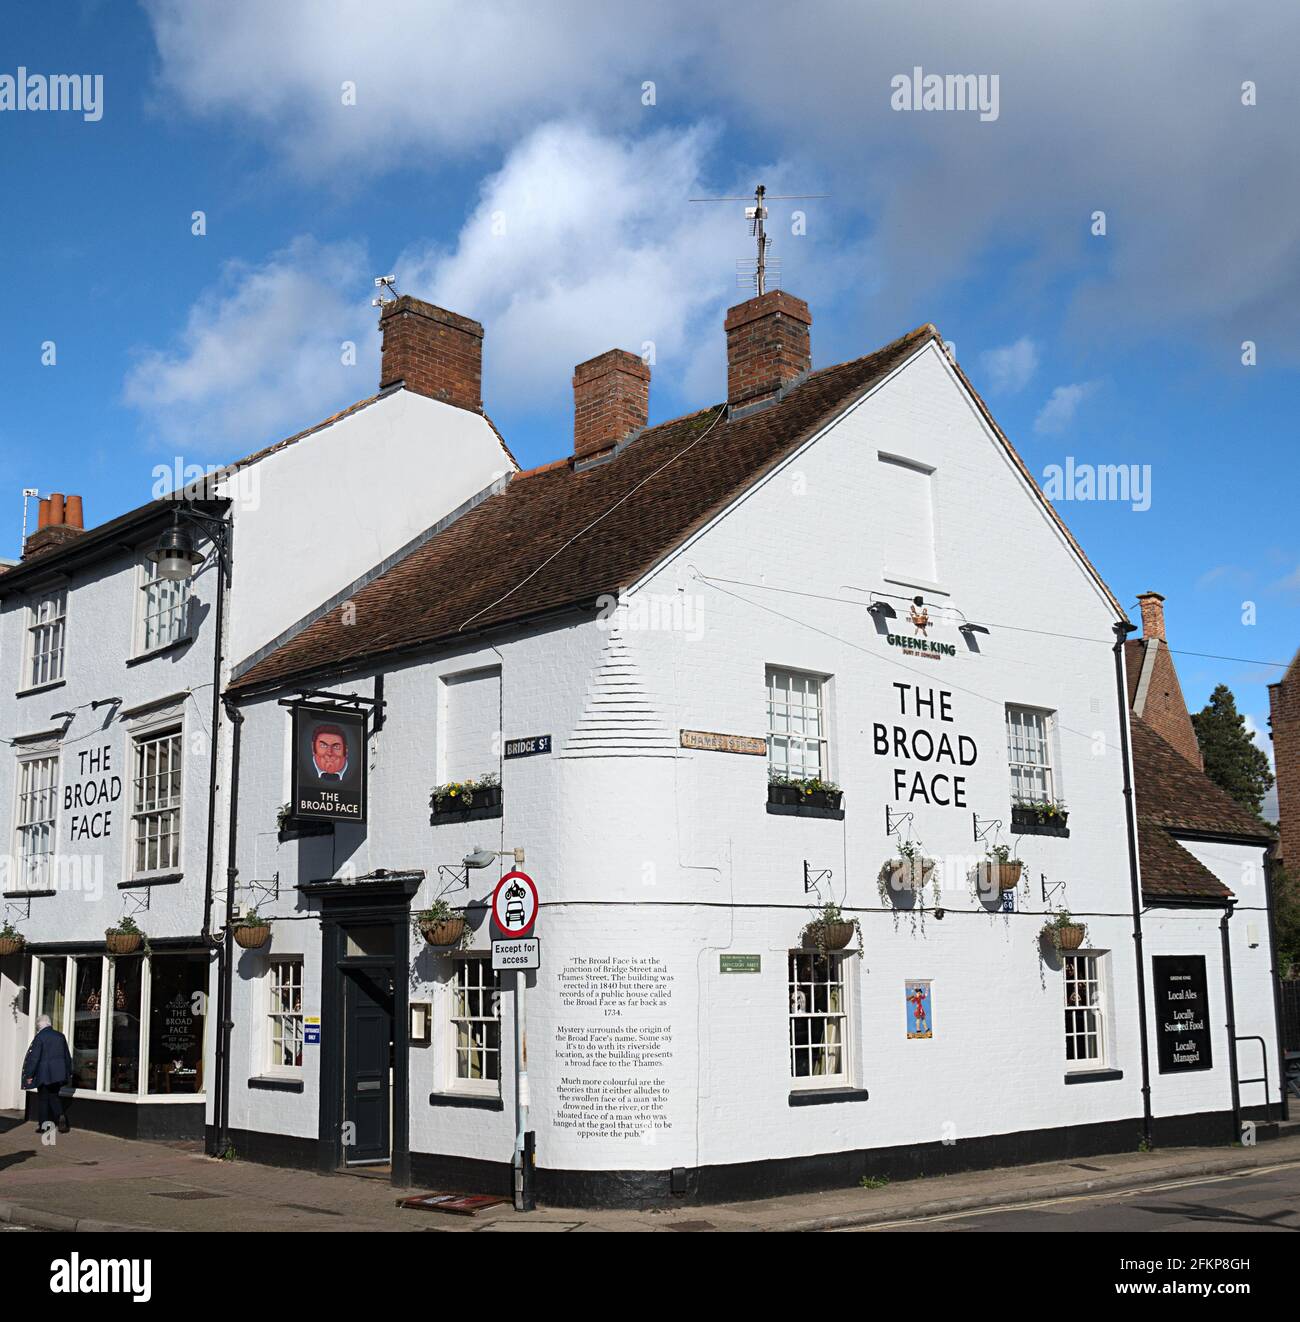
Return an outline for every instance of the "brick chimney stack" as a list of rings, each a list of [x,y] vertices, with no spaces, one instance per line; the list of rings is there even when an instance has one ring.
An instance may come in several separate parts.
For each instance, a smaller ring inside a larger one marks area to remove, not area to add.
[[[1163,595],[1152,591],[1138,595],[1144,630],[1136,654],[1138,672],[1133,710],[1193,766],[1203,770],[1203,760],[1166,637]]]
[[[772,290],[729,309],[724,325],[727,340],[728,402],[732,407],[753,404],[774,396],[779,390],[811,369],[810,333],[811,315],[806,302],[782,290]]]
[[[608,450],[629,435],[644,428],[648,420],[648,400],[651,372],[642,359],[627,350],[613,349],[576,366],[572,380],[574,392],[574,458],[581,461]]]
[[[37,529],[27,537],[23,550],[24,560],[55,550],[80,536],[83,531],[83,504],[80,495],[65,496],[61,493],[51,493],[48,497],[42,498],[38,508]]]
[[[382,337],[380,390],[401,382],[407,389],[469,411],[482,412],[481,388],[483,327],[480,323],[407,295],[383,305],[378,326]]]
[[[1147,639],[1155,638],[1167,643],[1165,628],[1163,596],[1157,592],[1149,591],[1138,596],[1142,619],[1142,637]]]

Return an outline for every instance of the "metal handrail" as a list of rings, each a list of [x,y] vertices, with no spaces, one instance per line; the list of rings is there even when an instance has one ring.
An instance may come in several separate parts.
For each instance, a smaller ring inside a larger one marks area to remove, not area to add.
[[[1271,1090],[1268,1073],[1268,1050],[1267,1045],[1263,1037],[1258,1035],[1235,1035],[1234,1040],[1234,1053],[1236,1043],[1251,1040],[1256,1041],[1260,1044],[1264,1070],[1263,1078],[1239,1079],[1238,1086],[1260,1082],[1264,1084],[1266,1089],[1265,1116],[1266,1123],[1271,1122]]]

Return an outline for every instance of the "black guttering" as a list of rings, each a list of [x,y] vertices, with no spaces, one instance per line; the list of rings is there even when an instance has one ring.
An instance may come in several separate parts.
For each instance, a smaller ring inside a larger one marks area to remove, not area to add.
[[[1137,979],[1140,1056],[1142,1077],[1143,1125],[1144,1142],[1150,1148],[1152,1140],[1152,1122],[1145,964],[1141,918],[1142,902],[1136,832],[1136,808],[1132,777],[1132,763],[1129,730],[1129,707],[1124,665],[1124,645],[1127,635],[1135,631],[1137,627],[1125,619],[1112,626],[1116,640],[1114,650],[1123,773],[1123,795],[1130,870],[1131,898],[1134,925],[1133,934]]]
[[[211,924],[216,856],[215,841],[215,822],[220,745],[222,674],[224,651],[226,600],[226,588],[233,569],[230,541],[231,523],[224,515],[216,525],[212,538],[216,553],[217,591],[215,605],[216,620],[213,647],[213,664],[209,775],[204,883],[203,934],[205,942],[212,947]]]
[[[572,615],[584,615],[599,610],[601,599],[618,591],[607,587],[581,600],[488,624],[476,629],[410,642],[397,647],[383,648],[338,662],[329,662],[287,672],[239,690],[233,695],[240,703],[279,692],[297,692],[309,682],[341,682],[348,676],[360,677],[391,668],[391,664],[406,658],[450,653],[460,649],[460,644],[515,630],[521,631]]]
[[[142,536],[156,528],[160,530],[169,522],[178,508],[192,507],[220,518],[231,503],[228,498],[200,499],[184,491],[153,501],[83,533],[63,547],[21,562],[14,568],[0,574],[0,597],[38,585],[46,578],[125,553],[134,553]]]

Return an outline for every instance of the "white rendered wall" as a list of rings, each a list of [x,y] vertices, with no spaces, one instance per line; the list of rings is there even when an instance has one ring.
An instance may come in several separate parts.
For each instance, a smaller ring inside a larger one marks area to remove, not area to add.
[[[259,461],[235,486],[234,530],[240,592],[228,654],[238,664],[515,466],[484,416],[401,389]]]

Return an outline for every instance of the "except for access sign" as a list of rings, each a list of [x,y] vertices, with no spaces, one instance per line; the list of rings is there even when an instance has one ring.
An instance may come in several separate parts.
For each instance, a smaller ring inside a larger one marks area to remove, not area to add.
[[[531,878],[522,871],[515,870],[504,874],[493,893],[492,906],[492,915],[495,926],[501,937],[506,939],[530,936],[536,919],[539,901],[536,887]]]
[[[507,940],[493,940],[492,945],[492,967],[495,971],[526,970],[535,970],[540,968],[540,939],[533,937]]]

